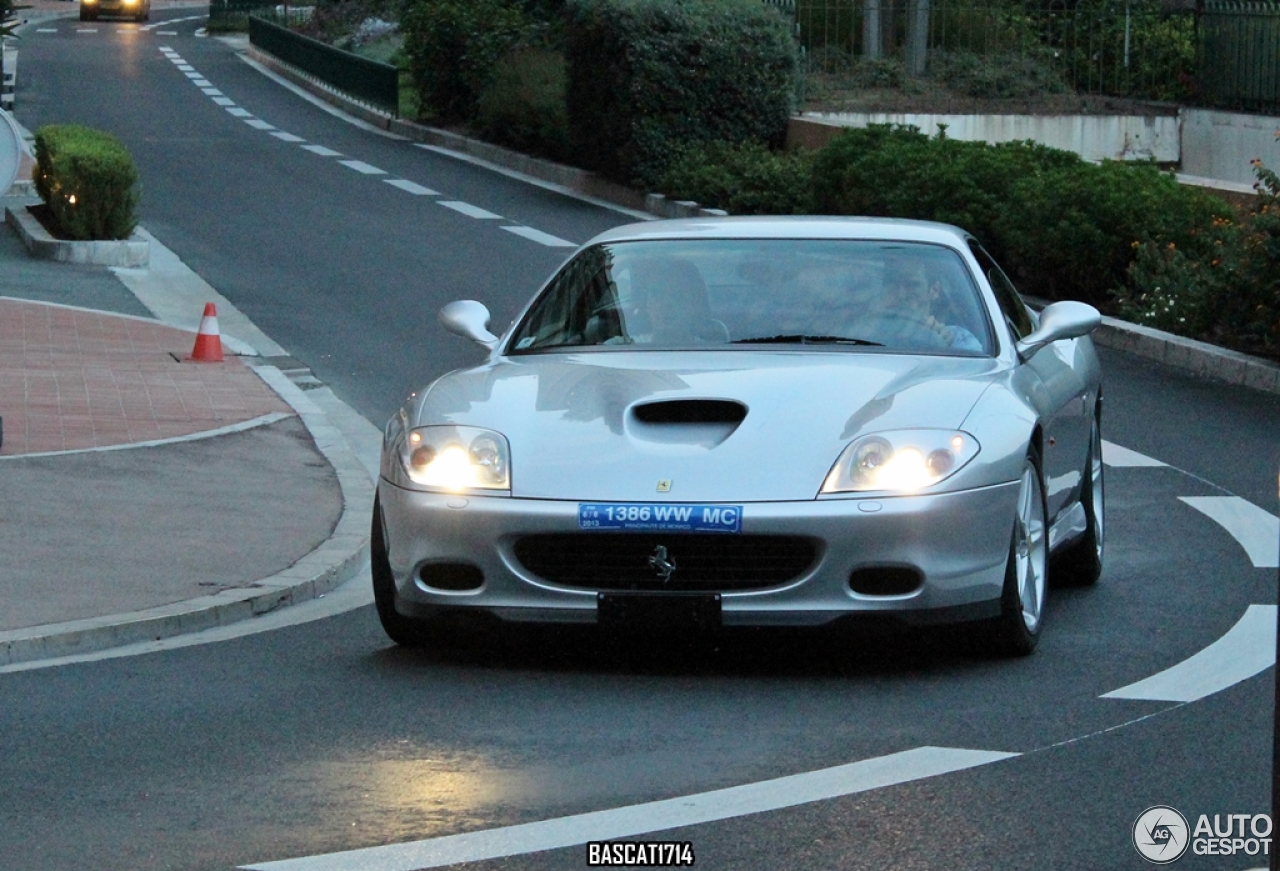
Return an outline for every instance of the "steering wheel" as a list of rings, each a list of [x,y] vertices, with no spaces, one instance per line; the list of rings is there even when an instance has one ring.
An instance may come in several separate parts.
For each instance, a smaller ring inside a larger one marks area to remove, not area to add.
[[[949,340],[939,329],[940,325],[933,324],[925,317],[909,311],[884,311],[876,314],[867,324],[872,336],[878,340],[891,339],[884,344],[891,346],[902,345],[909,348],[916,347],[931,349],[941,349],[949,346]]]

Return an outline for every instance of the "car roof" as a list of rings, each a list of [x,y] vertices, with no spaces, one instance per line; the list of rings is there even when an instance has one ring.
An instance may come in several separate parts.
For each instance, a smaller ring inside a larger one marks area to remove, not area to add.
[[[594,237],[588,244],[627,241],[693,239],[844,239],[924,242],[964,248],[968,234],[958,227],[941,223],[902,219],[831,216],[736,216],[662,220],[629,224],[613,228]]]

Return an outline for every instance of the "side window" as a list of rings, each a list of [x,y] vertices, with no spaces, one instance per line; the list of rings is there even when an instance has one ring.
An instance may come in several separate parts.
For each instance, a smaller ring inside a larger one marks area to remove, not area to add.
[[[974,241],[970,240],[970,249],[991,286],[1007,323],[1017,338],[1025,337],[1034,329],[1030,313],[1010,280],[987,252]]]

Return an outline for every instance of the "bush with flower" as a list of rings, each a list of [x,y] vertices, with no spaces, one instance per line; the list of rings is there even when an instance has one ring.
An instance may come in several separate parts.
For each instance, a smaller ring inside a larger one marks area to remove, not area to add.
[[[1271,357],[1280,357],[1280,177],[1259,160],[1253,161],[1257,198],[1248,212],[1238,219],[1215,218],[1211,226],[1198,232],[1186,246],[1148,241],[1134,242],[1135,257],[1127,271],[1127,286],[1117,294],[1120,316],[1140,324]]]

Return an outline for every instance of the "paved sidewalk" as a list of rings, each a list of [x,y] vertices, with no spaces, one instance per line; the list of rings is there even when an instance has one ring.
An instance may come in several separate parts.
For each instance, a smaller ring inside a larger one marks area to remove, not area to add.
[[[247,343],[224,337],[224,362],[191,362],[195,332],[158,322],[147,306],[157,307],[171,319],[198,323],[202,303],[190,298],[193,274],[182,275],[164,250],[161,267],[148,271],[146,294],[136,295],[141,272],[34,259],[10,227],[0,224],[0,667],[77,655],[224,625],[322,594],[355,575],[367,558],[367,524],[373,489],[368,473],[322,410],[275,365],[282,358],[256,356]],[[24,207],[30,198],[0,196],[0,207]],[[280,350],[259,334],[256,341],[268,355]]]

